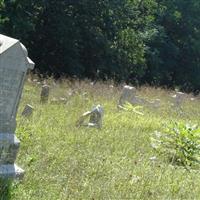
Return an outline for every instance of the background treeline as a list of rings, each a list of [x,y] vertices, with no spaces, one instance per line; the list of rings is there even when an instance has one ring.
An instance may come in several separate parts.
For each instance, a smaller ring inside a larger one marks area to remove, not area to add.
[[[30,57],[35,61],[37,70],[44,75],[48,75],[53,74],[57,77],[64,75],[69,76],[75,76],[81,78],[87,77],[93,79],[111,79],[139,84],[146,83],[156,85],[162,85],[171,87],[178,86],[182,89],[192,91],[200,89],[200,0],[86,0],[0,0],[0,32],[19,39],[25,44],[29,51]]]

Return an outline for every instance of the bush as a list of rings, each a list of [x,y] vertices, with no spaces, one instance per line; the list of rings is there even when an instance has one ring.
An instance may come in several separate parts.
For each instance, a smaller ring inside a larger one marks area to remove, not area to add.
[[[173,123],[166,127],[165,127],[163,131],[161,132],[156,131],[154,135],[151,139],[152,139],[152,147],[160,154],[165,156],[169,159],[171,163],[186,166],[184,167],[191,166],[196,166],[199,164],[200,160],[200,128],[196,125],[190,125],[182,123]]]

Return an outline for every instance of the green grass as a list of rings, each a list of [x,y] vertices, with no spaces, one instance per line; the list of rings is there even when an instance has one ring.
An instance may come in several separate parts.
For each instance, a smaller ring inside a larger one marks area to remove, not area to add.
[[[151,138],[153,131],[161,129],[163,124],[173,121],[180,122],[188,122],[200,124],[199,115],[200,111],[198,100],[194,101],[190,101],[189,94],[183,106],[183,114],[170,106],[170,95],[172,91],[158,89],[146,87],[140,88],[138,92],[141,96],[151,99],[161,98],[161,109],[143,108],[144,117],[135,113],[123,111],[117,109],[117,104],[121,91],[122,87],[116,87],[112,88],[107,84],[98,83],[93,86],[87,81],[71,83],[67,80],[54,84],[52,80],[48,80],[51,87],[51,95],[49,99],[63,97],[67,98],[67,104],[60,103],[54,104],[50,103],[43,105],[39,104],[41,86],[34,83],[27,82],[25,86],[19,110],[17,120],[18,124],[16,132],[17,136],[21,141],[21,147],[17,160],[17,164],[27,171],[22,181],[13,181],[6,189],[1,181],[1,199],[22,200],[49,200],[82,199],[155,199],[200,199],[200,174],[198,170],[188,171],[182,167],[170,165],[171,164],[160,160],[152,161],[150,158],[156,155],[151,146]],[[104,108],[105,112],[102,129],[88,128],[84,127],[78,128],[75,125],[76,121],[82,113],[89,110],[96,104],[101,104]],[[25,104],[31,104],[35,108],[33,116],[29,119],[23,118],[20,114]],[[68,94],[71,90],[75,91],[73,95]]]

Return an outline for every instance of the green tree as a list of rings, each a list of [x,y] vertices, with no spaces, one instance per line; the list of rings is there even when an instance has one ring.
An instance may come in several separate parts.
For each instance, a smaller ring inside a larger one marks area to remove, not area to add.
[[[8,20],[3,25],[2,32],[11,36],[21,39],[30,49],[30,53],[42,73],[50,72],[59,75],[63,74],[94,78],[99,77],[104,79],[108,77],[118,80],[124,80],[129,81],[135,78],[141,78],[145,70],[145,53],[146,49],[145,42],[150,37],[149,33],[152,29],[151,25],[154,20],[154,15],[156,4],[154,0],[146,0],[142,1],[136,0],[111,0],[113,1],[105,0],[93,1],[89,0],[69,1],[62,0],[58,1],[54,0],[16,0],[8,1],[4,0],[5,5],[0,14]]]
[[[200,87],[199,79],[200,77],[200,61],[199,63],[200,55],[200,18],[199,14],[200,10],[200,2],[196,0],[159,0],[159,10],[157,18],[157,24],[160,30],[157,34],[154,40],[152,40],[150,46],[151,46],[150,50],[147,55],[148,59],[148,63],[149,69],[146,77],[151,81],[158,84],[162,84],[172,86],[172,85],[181,86],[179,87],[186,90],[199,89]]]

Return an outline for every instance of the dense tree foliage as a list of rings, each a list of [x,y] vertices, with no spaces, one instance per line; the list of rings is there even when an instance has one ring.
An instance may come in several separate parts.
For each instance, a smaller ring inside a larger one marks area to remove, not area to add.
[[[36,63],[37,70],[43,74],[53,74],[57,76],[65,75],[69,76],[86,77],[94,79],[106,79],[111,78],[117,81],[123,81],[135,83],[147,83],[156,85],[179,86],[184,89],[191,90],[198,90],[200,86],[200,2],[197,0],[99,0],[97,1],[87,0],[0,0],[0,32],[19,39],[28,47],[30,55]]]
[[[200,40],[200,1],[194,0],[159,0],[159,12],[157,12],[156,23],[159,26],[157,36],[149,43],[150,49],[148,53],[148,65],[149,69],[146,77],[149,81],[153,81],[159,84],[172,85],[180,85],[184,89],[188,90],[195,89],[197,90],[200,89]]]

